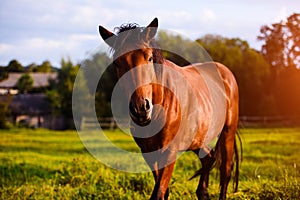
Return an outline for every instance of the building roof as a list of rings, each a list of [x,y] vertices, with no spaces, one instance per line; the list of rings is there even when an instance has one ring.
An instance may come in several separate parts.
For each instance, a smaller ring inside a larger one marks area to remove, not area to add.
[[[49,85],[48,80],[51,79],[56,79],[57,77],[57,73],[53,72],[55,73],[29,73],[29,74],[33,79],[34,80],[33,85],[34,88],[45,87]],[[8,78],[0,82],[0,88],[15,88],[19,78],[25,73],[9,73]]]

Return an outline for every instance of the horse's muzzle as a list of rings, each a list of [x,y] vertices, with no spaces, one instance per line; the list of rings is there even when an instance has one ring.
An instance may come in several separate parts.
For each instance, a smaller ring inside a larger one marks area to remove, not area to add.
[[[134,100],[136,101],[131,100],[129,106],[130,116],[131,118],[137,125],[144,126],[148,125],[151,121],[151,115],[153,106],[151,102],[147,99],[141,98],[142,99]]]

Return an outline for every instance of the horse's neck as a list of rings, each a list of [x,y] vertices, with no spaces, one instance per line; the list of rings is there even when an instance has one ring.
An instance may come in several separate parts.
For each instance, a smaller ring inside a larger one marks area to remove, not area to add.
[[[163,62],[163,66],[174,68],[177,68],[179,66],[177,65],[171,61],[166,59],[164,59]]]

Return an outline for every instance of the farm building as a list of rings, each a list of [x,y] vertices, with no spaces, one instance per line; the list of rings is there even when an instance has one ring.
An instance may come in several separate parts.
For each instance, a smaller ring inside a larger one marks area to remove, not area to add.
[[[54,117],[51,113],[50,106],[46,94],[40,93],[36,93],[20,94],[16,86],[19,79],[24,73],[9,73],[8,78],[0,82],[0,102],[8,105],[9,112],[10,116],[10,121],[15,124],[23,124],[27,126],[34,127],[40,127],[54,129],[64,129],[64,118],[56,116]],[[57,77],[57,73],[29,73],[33,80],[33,89],[45,88],[49,86],[49,79],[55,80]]]
[[[11,94],[17,94],[18,92],[17,87],[17,83],[19,79],[24,73],[9,73],[8,76],[8,78],[2,81],[0,81],[0,95]],[[53,79],[53,80],[57,78],[57,73],[29,73],[33,80],[33,88],[40,88],[47,87],[49,84],[49,79]]]
[[[20,94],[13,96],[9,106],[10,113],[12,121],[17,124],[25,124],[31,127],[36,127],[34,128],[40,127],[52,129],[64,129],[64,119],[56,116],[54,117],[51,113],[50,107],[49,103],[45,94]]]

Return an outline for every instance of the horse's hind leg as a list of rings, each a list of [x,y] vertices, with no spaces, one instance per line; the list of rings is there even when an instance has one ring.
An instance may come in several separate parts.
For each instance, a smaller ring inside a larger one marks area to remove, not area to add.
[[[222,200],[226,199],[227,188],[231,177],[231,173],[233,168],[233,162],[234,146],[235,140],[236,126],[233,126],[229,127],[225,126],[219,139],[219,148],[221,156],[221,160],[220,171],[221,175],[220,180],[220,184],[221,188],[220,197]]]
[[[209,199],[209,196],[207,188],[208,188],[209,176],[210,168],[211,170],[213,163],[214,165],[214,160],[213,156],[209,153],[203,158],[201,158],[199,157],[201,162],[202,166],[199,173],[201,173],[201,175],[198,186],[196,192],[196,194],[199,200],[202,200]],[[199,153],[202,150],[196,150],[195,153],[199,156]]]

